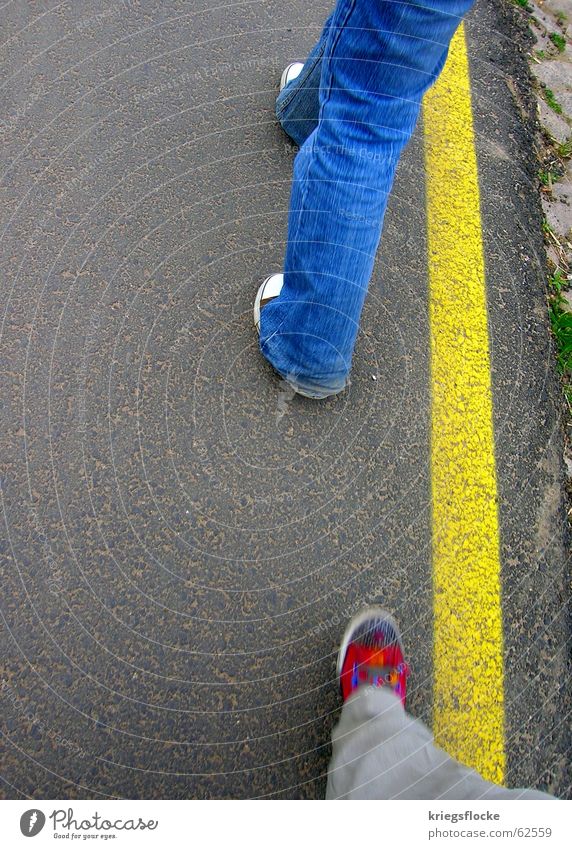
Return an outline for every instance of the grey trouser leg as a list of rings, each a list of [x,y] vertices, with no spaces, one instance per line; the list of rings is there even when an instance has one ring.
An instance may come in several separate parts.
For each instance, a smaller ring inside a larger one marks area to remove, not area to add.
[[[432,735],[423,723],[412,718],[402,707],[399,697],[388,687],[361,686],[344,704],[341,717],[332,735],[333,755],[329,766],[326,799],[333,799],[475,799],[553,799],[548,794],[532,790],[510,790],[487,782],[474,771],[457,762],[434,744]]]

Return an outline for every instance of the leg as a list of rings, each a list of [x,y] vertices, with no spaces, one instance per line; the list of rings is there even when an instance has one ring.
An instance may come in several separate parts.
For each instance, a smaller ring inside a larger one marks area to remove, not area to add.
[[[326,46],[329,29],[333,14],[326,20],[320,38],[304,64],[304,68],[297,79],[290,84],[279,94],[276,104],[276,115],[285,132],[300,146],[317,127],[319,112],[319,93],[322,68],[322,60]]]
[[[532,790],[510,790],[487,782],[474,771],[460,764],[434,745],[432,735],[423,724],[406,713],[397,695],[388,687],[362,686],[345,702],[340,720],[332,735],[333,753],[329,768],[326,798],[365,799],[552,799],[548,794]]]
[[[322,387],[324,395],[340,392],[347,383],[359,321],[380,237],[385,209],[399,157],[415,126],[423,93],[434,82],[444,63],[451,37],[473,0],[424,0],[424,5],[383,0],[339,0],[325,32],[321,63],[319,120],[316,129],[306,139],[295,160],[283,288],[280,296],[266,306],[261,317],[261,351],[283,377],[302,387]]]

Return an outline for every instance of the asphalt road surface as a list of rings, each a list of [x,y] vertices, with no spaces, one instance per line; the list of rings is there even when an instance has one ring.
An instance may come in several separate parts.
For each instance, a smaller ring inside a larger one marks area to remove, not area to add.
[[[445,649],[433,640],[430,394],[427,239],[422,125],[405,153],[389,207],[384,237],[364,313],[350,390],[323,403],[290,396],[259,354],[250,316],[255,292],[264,275],[281,269],[294,150],[273,118],[277,81],[285,63],[308,54],[331,4],[259,0],[216,6],[203,0],[31,2],[4,5],[0,45],[1,234],[2,315],[1,336],[2,658],[0,791],[7,798],[323,798],[331,733],[340,705],[335,679],[335,653],[348,616],[374,599],[393,611],[402,627],[411,667],[409,710],[432,724],[434,656]],[[544,297],[543,250],[523,34],[507,6],[483,0],[466,23],[482,209],[499,498],[507,782],[571,796],[569,563],[563,483],[560,402]]]

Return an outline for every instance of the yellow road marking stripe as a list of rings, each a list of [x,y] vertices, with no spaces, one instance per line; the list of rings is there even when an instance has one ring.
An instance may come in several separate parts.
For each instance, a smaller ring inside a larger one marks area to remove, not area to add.
[[[432,419],[431,456],[433,519],[434,665],[434,731],[437,743],[461,761],[478,770],[485,778],[502,784],[505,772],[503,654],[498,514],[485,279],[478,178],[472,116],[469,71],[464,29],[461,25],[452,43],[447,64],[437,84],[427,93],[424,102],[425,153],[426,159],[431,346]]]

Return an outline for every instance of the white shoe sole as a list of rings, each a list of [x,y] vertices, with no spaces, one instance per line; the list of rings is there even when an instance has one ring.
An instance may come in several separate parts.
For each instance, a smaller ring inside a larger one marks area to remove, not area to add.
[[[255,299],[253,313],[254,325],[258,333],[260,333],[260,323],[261,301],[266,298],[273,298],[278,296],[282,290],[284,279],[283,274],[274,274],[267,277],[263,282],[259,288]]]
[[[284,70],[281,77],[280,86],[280,92],[292,81],[297,78],[300,74],[305,64],[299,62],[295,62],[288,65]]]
[[[403,655],[405,654],[400,632],[395,619],[383,608],[376,606],[370,606],[361,611],[352,618],[347,627],[344,633],[338,654],[337,663],[337,677],[341,687],[341,673],[344,661],[351,638],[358,627],[372,619],[381,619],[387,621],[395,631],[398,639],[398,644]]]
[[[254,303],[253,312],[253,320],[256,331],[260,334],[260,325],[261,303],[264,299],[276,298],[280,293],[283,287],[284,279],[284,274],[278,273],[267,277],[259,287]],[[316,400],[320,400],[329,396],[334,393],[319,394],[304,390],[285,378],[279,374],[297,394]]]

